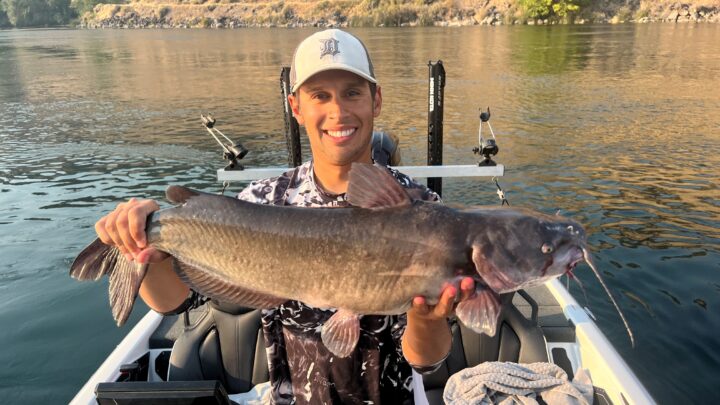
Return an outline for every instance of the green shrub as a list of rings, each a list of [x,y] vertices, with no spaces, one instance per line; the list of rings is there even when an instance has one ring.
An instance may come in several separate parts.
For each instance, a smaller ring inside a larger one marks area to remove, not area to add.
[[[533,19],[540,18],[544,18],[550,15],[552,10],[552,6],[553,0],[520,0],[521,5],[525,11],[526,16]]]
[[[586,0],[520,0],[520,4],[525,12],[525,16],[532,19],[543,18],[556,17],[560,19],[566,19],[572,14],[578,13],[583,5],[585,4]]]
[[[577,1],[569,0],[560,1],[556,1],[552,6],[553,11],[555,15],[561,18],[565,18],[571,13],[575,13],[579,11],[580,7]]]

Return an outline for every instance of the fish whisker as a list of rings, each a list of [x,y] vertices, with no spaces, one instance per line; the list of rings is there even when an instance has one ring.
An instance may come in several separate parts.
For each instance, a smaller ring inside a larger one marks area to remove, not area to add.
[[[635,348],[635,343],[634,336],[630,327],[623,313],[604,282],[598,271],[595,267],[591,260],[588,252],[586,248],[582,247],[583,256],[585,261],[592,270],[607,294],[616,310],[621,318],[623,322],[630,339],[632,348]]]

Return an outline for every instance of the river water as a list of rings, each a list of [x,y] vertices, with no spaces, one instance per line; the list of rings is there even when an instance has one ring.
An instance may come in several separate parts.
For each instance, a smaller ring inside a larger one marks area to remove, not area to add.
[[[471,150],[477,141],[478,108],[490,106],[500,151],[497,160],[506,165],[506,176],[499,179],[511,204],[570,215],[586,226],[596,261],[634,329],[638,346],[632,349],[621,322],[586,265],[575,272],[586,286],[589,304],[606,334],[660,404],[720,402],[720,316],[720,77],[720,25],[655,25],[377,29],[355,30],[371,51],[385,101],[378,126],[400,136],[404,164],[423,164],[426,149],[427,61],[442,59],[447,71],[444,162],[458,164],[477,162]],[[0,397],[3,403],[66,403],[147,309],[140,303],[124,328],[114,326],[107,303],[107,283],[78,283],[66,275],[71,261],[94,236],[93,223],[117,203],[132,196],[161,199],[166,184],[183,184],[209,191],[219,191],[214,171],[223,165],[219,149],[199,124],[199,113],[212,111],[224,133],[243,141],[250,150],[247,165],[284,165],[286,156],[278,78],[280,67],[289,64],[294,46],[312,30],[246,29],[238,30],[110,30],[98,31],[52,30],[0,31],[0,365]],[[491,179],[454,179],[444,183],[444,200],[469,204],[498,204]],[[583,295],[574,287],[572,291],[583,304]]]

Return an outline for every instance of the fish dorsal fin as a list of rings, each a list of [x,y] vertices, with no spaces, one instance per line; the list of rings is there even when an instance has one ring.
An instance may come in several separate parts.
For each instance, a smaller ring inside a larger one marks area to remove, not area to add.
[[[182,204],[186,203],[189,198],[200,195],[202,193],[183,186],[171,185],[166,190],[166,196],[167,200],[174,204]]]
[[[413,202],[406,191],[390,173],[385,167],[362,163],[353,163],[349,175],[349,181],[347,195],[348,202],[352,205],[363,208],[375,208],[375,209],[406,206]]]

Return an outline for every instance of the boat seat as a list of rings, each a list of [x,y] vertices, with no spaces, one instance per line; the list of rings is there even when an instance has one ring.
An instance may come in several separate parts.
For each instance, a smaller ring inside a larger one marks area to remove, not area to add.
[[[267,359],[261,324],[261,310],[209,302],[207,312],[193,325],[187,327],[174,344],[169,363],[168,381],[220,380],[229,394],[246,392],[256,385],[269,380]]]
[[[496,335],[492,337],[482,334],[478,334],[467,328],[458,322],[453,322],[451,328],[453,339],[450,353],[448,357],[438,370],[430,374],[423,375],[423,383],[429,405],[443,404],[442,394],[448,378],[455,373],[465,368],[474,366],[487,361],[503,361],[523,363],[542,362],[548,362],[548,356],[545,339],[542,331],[537,322],[527,319],[512,303],[513,293],[501,295],[502,310],[498,322],[498,329]]]
[[[264,343],[259,310],[210,302],[207,311],[194,325],[187,327],[174,344],[169,364],[168,381],[220,380],[229,394],[247,392],[254,386],[269,380],[266,350]],[[525,318],[512,303],[512,293],[501,295],[502,308],[498,325],[498,331],[494,337],[476,333],[454,321],[451,327],[453,338],[450,355],[437,371],[423,376],[423,382],[428,400],[430,405],[443,404],[442,395],[446,382],[451,375],[465,368],[474,366],[486,361],[506,361],[526,363],[548,361],[545,338],[537,322]]]

